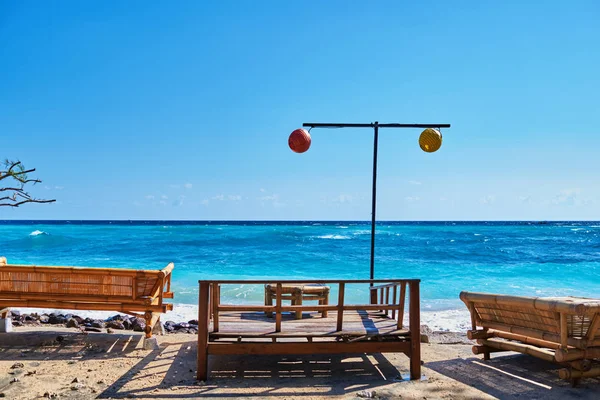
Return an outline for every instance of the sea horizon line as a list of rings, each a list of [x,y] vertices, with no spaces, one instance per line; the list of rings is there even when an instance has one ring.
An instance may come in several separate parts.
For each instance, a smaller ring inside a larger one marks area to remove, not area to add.
[[[298,220],[294,219],[288,220],[250,219],[234,220],[222,219],[191,220],[167,219],[6,219],[0,221],[0,225],[4,225],[19,224],[23,225],[40,224],[118,224],[127,225],[145,224],[149,225],[170,224],[184,225],[188,224],[195,225],[241,225],[245,224],[264,225],[288,225],[321,224],[333,225],[338,224],[361,224],[359,225],[371,224],[371,220]],[[598,220],[378,220],[375,225],[393,224],[394,225],[435,224],[547,224],[592,223],[600,223]]]

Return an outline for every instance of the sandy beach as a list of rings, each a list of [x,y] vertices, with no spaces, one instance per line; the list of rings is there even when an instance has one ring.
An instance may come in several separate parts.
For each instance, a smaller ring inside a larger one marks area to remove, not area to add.
[[[406,399],[596,399],[600,390],[600,379],[585,379],[576,389],[557,377],[558,366],[523,355],[508,353],[493,356],[491,361],[485,362],[471,353],[472,343],[461,333],[439,332],[429,333],[430,344],[423,344],[422,353],[424,378],[420,381],[407,381],[408,359],[400,354],[351,355],[339,356],[232,356],[212,357],[210,361],[211,377],[207,383],[195,381],[196,335],[172,334],[158,337],[160,350],[142,350],[143,335],[139,332],[82,334],[78,330],[54,326],[24,327],[15,327],[11,334],[0,334],[0,396],[11,399],[61,398],[68,399],[89,399],[98,398],[181,399],[193,397],[220,398],[238,398],[244,396],[278,399],[304,398],[309,399],[353,399],[357,398]]]

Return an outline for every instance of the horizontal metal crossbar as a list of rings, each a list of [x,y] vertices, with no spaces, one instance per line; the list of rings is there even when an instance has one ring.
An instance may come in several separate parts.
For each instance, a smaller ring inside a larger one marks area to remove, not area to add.
[[[411,124],[389,123],[314,123],[303,123],[302,127],[321,128],[373,128],[376,126],[380,128],[449,128],[452,126],[449,124]]]

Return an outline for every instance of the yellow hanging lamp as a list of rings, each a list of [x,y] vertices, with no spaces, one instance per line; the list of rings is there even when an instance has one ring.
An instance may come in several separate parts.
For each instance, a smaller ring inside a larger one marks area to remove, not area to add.
[[[419,144],[422,150],[429,153],[432,153],[436,151],[441,147],[442,143],[442,135],[440,131],[436,129],[432,128],[426,128],[421,134],[419,138]]]

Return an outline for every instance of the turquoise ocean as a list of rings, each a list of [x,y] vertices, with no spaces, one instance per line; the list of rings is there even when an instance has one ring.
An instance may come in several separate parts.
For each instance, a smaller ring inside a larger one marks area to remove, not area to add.
[[[175,262],[173,278],[174,302],[193,316],[197,300],[199,279],[293,279],[369,279],[370,223],[357,221],[322,222],[304,221],[285,222],[241,221],[222,222],[196,221],[0,221],[0,256],[6,256],[10,263],[87,266],[144,269],[160,269],[170,262]],[[421,278],[422,310],[432,318],[446,319],[438,326],[449,329],[464,326],[465,310],[458,297],[461,290],[536,296],[568,295],[600,297],[600,222],[378,222],[376,231],[375,278]],[[262,288],[237,284],[223,291],[224,301],[259,303],[263,300]],[[366,288],[346,292],[351,300],[364,303]]]

